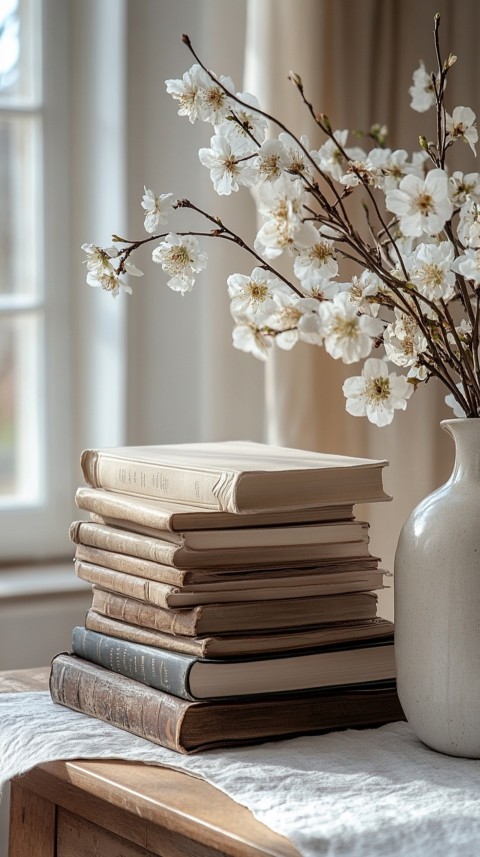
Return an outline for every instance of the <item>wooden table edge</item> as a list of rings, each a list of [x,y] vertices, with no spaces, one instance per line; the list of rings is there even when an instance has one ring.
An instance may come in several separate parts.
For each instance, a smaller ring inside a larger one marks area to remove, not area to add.
[[[251,811],[206,781],[175,769],[134,762],[111,760],[70,760],[45,763],[15,779],[14,783],[69,810],[74,807],[78,815],[78,796],[82,794],[92,799],[83,801],[85,817],[95,822],[94,802],[108,794],[109,804],[117,809],[131,813],[138,822],[149,822],[180,836],[237,857],[299,857],[299,853],[288,839],[276,833],[254,817]],[[49,667],[35,670],[23,670],[0,673],[0,692],[47,690]],[[127,773],[130,781],[137,779],[137,787],[126,784]]]

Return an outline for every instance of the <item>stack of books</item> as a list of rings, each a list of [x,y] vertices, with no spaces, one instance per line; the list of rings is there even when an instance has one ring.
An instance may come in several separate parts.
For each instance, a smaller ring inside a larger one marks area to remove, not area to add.
[[[334,729],[377,725],[404,717],[395,690],[393,624],[376,616],[377,590],[383,587],[383,572],[369,550],[368,523],[354,519],[354,503],[387,500],[381,477],[386,462],[320,454],[253,443],[219,442],[84,451],[81,462],[86,484],[77,490],[76,503],[90,518],[72,523],[70,534],[76,546],[76,575],[92,584],[92,603],[83,626],[73,629],[72,654],[58,655],[52,662],[50,686],[53,700],[111,723],[174,750],[184,752]]]

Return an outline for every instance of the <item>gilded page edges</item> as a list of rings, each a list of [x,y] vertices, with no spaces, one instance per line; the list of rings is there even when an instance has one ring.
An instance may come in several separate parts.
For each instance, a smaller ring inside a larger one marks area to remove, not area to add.
[[[240,511],[237,504],[236,495],[237,484],[239,479],[242,474],[234,472],[224,471],[212,488],[212,492],[218,503],[219,510],[224,512],[237,513]]]

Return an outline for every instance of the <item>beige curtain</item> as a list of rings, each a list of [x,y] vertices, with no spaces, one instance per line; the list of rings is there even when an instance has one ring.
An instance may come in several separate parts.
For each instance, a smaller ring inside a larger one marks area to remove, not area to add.
[[[471,106],[479,114],[480,70],[476,37],[480,22],[480,5],[474,0],[422,0],[282,0],[248,0],[246,59],[246,88],[259,95],[262,105],[297,132],[309,132],[313,146],[317,140],[295,89],[286,79],[290,69],[300,73],[307,93],[317,110],[328,114],[334,128],[367,129],[375,122],[387,123],[391,147],[417,149],[419,132],[431,137],[433,113],[419,114],[410,110],[408,92],[412,73],[421,57],[429,68],[435,69],[433,41],[433,15],[441,12],[441,38],[444,54],[452,51],[460,57],[448,85],[448,99],[452,109],[458,104]],[[387,489],[394,497],[394,502],[360,510],[371,522],[371,544],[386,568],[393,568],[394,550],[401,525],[412,506],[447,477],[454,454],[450,442],[439,426],[439,421],[452,415],[443,402],[444,392],[432,381],[411,399],[406,413],[399,413],[390,427],[380,429],[345,413],[341,387],[343,378],[356,372],[329,357],[320,349],[303,345],[286,354],[277,350],[267,369],[266,393],[269,440],[274,443],[390,460],[385,480]],[[393,611],[391,592],[380,598],[380,613],[390,617]],[[467,154],[463,168],[475,169]]]

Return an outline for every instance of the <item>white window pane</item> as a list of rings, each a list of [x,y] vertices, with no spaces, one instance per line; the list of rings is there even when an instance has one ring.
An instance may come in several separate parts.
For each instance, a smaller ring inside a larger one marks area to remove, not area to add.
[[[39,274],[41,269],[38,250],[41,239],[41,219],[38,215],[39,204],[38,193],[40,154],[38,121],[35,117],[21,116],[14,118],[4,118],[0,117],[0,210],[8,215],[0,218],[0,295],[16,295],[31,296],[38,295],[41,286]]]
[[[38,503],[40,488],[39,456],[42,433],[39,387],[41,340],[43,336],[43,326],[39,317],[33,314],[0,318],[0,502]]]
[[[0,0],[0,106],[31,106],[40,100],[40,80],[38,58],[35,53],[38,48],[38,39],[35,39],[35,30],[39,28],[40,12],[40,0]]]

